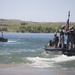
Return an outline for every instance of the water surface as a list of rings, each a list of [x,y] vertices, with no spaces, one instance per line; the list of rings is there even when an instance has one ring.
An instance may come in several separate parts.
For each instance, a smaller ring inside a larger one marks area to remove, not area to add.
[[[53,67],[56,68],[54,67],[61,68],[75,68],[75,56],[69,57],[66,56],[61,54],[61,52],[50,52],[47,54],[44,49],[44,47],[48,42],[50,40],[53,38],[53,34],[47,33],[4,33],[4,37],[8,38],[8,42],[0,42],[0,64],[23,64],[27,66],[38,68],[49,68]]]

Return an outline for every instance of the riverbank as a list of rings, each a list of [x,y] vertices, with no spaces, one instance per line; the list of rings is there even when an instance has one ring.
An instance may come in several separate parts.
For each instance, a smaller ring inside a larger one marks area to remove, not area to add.
[[[46,69],[42,68],[38,68],[28,67],[24,65],[10,65],[0,64],[0,75],[75,75],[75,69],[73,68],[67,68],[69,69],[63,68],[44,68]]]
[[[66,24],[64,23],[66,22],[40,22],[26,21],[19,20],[9,19],[0,19],[0,32],[2,28],[3,31],[12,32],[18,32],[27,33],[25,32],[34,33],[50,33],[54,32],[59,29],[60,29],[61,26]],[[75,24],[75,22],[70,22],[70,27],[71,25],[74,26]]]

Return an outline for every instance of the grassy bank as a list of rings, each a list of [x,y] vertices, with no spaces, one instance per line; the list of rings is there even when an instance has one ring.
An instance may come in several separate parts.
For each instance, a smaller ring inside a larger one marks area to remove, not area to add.
[[[22,33],[26,32],[37,33],[46,33],[55,32],[57,28],[57,31],[61,26],[65,24],[65,22],[36,22],[28,21],[14,20],[0,19],[0,30],[3,29],[3,31],[10,32],[24,32]],[[70,26],[75,26],[75,24],[73,21],[72,23],[71,21]]]

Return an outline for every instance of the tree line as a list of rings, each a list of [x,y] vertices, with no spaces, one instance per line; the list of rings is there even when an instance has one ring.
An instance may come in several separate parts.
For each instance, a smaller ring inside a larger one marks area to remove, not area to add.
[[[6,31],[7,33],[8,29],[6,28],[0,28],[0,31]]]
[[[47,27],[40,26],[34,27],[30,26],[24,27],[21,26],[19,29],[19,32],[26,33],[24,32],[35,33],[51,33],[56,31],[56,29],[55,28]]]

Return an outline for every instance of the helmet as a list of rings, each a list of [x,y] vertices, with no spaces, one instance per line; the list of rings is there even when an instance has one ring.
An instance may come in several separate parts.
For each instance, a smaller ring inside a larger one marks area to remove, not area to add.
[[[75,28],[72,26],[68,29],[71,30]]]
[[[63,25],[62,24],[61,29],[64,29],[65,27],[65,25]]]
[[[54,33],[54,36],[57,36],[57,33]]]

